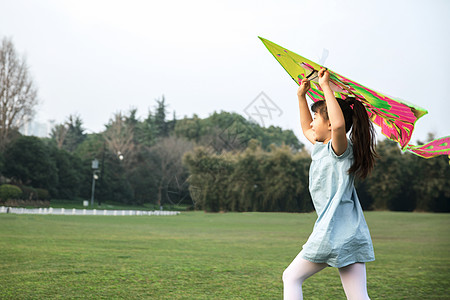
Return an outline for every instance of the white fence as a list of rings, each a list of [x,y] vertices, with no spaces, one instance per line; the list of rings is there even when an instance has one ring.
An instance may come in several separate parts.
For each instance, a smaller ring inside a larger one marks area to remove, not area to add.
[[[130,210],[117,210],[77,209],[51,208],[32,208],[34,209],[20,208],[8,207],[0,206],[0,213],[28,214],[41,214],[64,215],[93,215],[116,216],[166,216],[177,215],[181,213],[178,211],[152,211]]]

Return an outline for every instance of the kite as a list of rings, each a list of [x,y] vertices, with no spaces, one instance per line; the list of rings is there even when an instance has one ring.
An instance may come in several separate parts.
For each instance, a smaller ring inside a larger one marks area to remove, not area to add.
[[[368,88],[339,74],[328,69],[330,76],[330,86],[337,98],[345,99],[348,97],[354,97],[363,103],[372,122],[380,127],[382,134],[391,140],[398,142],[402,151],[408,151],[424,158],[429,158],[441,155],[450,155],[450,136],[434,140],[424,145],[417,146],[409,144],[413,131],[415,123],[418,119],[428,113],[426,110],[403,100],[398,99]],[[311,87],[307,94],[314,102],[325,99],[324,94],[318,82],[318,72],[322,66],[280,46],[266,39],[259,37],[266,47],[297,84],[301,84],[302,79],[307,78],[311,83]]]

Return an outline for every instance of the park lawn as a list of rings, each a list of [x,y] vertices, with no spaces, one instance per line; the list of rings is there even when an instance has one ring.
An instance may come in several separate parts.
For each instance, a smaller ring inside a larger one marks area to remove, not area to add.
[[[297,254],[311,232],[316,217],[316,213],[300,214],[276,213],[237,213],[209,214],[201,212],[184,212],[177,216],[68,216],[0,214],[0,299],[65,299],[80,298],[103,299],[282,299],[282,285],[281,276],[284,269]],[[450,299],[450,214],[378,212],[365,212],[366,218],[373,238],[376,260],[367,264],[368,288],[371,299]],[[337,269],[328,268],[305,281],[303,289],[305,299],[345,299]]]

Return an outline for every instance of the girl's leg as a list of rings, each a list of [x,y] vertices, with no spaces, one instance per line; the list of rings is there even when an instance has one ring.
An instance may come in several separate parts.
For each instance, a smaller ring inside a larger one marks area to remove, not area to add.
[[[366,271],[364,263],[355,263],[339,269],[340,276],[341,280],[347,299],[352,300],[370,300],[370,299],[367,293],[366,280]]]
[[[294,300],[303,299],[302,292],[302,283],[309,277],[323,269],[328,266],[326,263],[314,263],[304,259],[299,255],[292,261],[292,263],[283,271],[284,299]]]

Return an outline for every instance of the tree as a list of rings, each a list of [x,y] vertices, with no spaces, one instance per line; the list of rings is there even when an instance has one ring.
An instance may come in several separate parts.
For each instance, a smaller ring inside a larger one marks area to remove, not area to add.
[[[174,129],[176,136],[180,137],[184,137],[191,141],[196,142],[194,143],[199,143],[200,139],[205,133],[205,126],[203,126],[203,120],[199,118],[197,114],[193,114],[192,118],[183,117],[185,118],[180,121],[176,122]]]
[[[51,156],[51,149],[39,138],[31,136],[23,136],[10,143],[5,151],[5,161],[4,172],[5,176],[11,178],[14,183],[20,184],[29,185],[35,188],[43,188],[49,190],[53,196],[56,194],[56,188],[58,184],[58,180],[57,169],[54,161]]]
[[[185,117],[181,120],[177,120],[174,130],[176,135],[184,137],[195,142],[199,145],[208,147],[211,146],[215,151],[219,153],[223,150],[227,151],[236,150],[244,150],[251,139],[256,139],[261,143],[261,147],[266,151],[270,151],[270,145],[273,144],[280,146],[283,144],[287,145],[293,150],[300,151],[304,146],[297,138],[291,130],[283,130],[279,127],[270,126],[269,128],[260,127],[258,124],[248,121],[242,116],[236,113],[231,113],[222,111],[219,113],[215,112],[207,118],[201,120],[195,113],[192,118]]]
[[[233,210],[239,210],[238,204],[234,206],[232,199],[236,197],[231,188],[232,173],[235,167],[235,160],[232,154],[227,152],[221,155],[216,154],[204,147],[200,146],[189,152],[183,156],[183,163],[189,170],[191,174],[188,179],[189,185],[189,191],[197,209],[202,209],[209,212],[215,212]],[[231,195],[234,197],[229,197]]]
[[[156,112],[154,118],[154,122],[157,131],[158,137],[167,137],[169,134],[169,127],[167,122],[166,121],[166,109],[165,98],[166,97],[162,96],[162,100],[156,100],[157,104]]]
[[[80,196],[80,192],[82,187],[83,171],[82,166],[82,160],[76,156],[64,150],[54,148],[52,155],[53,161],[54,159],[57,169],[58,180],[57,191],[57,197],[60,199],[73,199]],[[90,185],[86,185],[87,187]]]
[[[366,178],[365,182],[368,188],[369,195],[373,198],[373,206],[372,208],[380,210],[388,210],[392,209],[396,200],[397,199],[402,196],[402,179],[405,178],[404,173],[407,169],[404,168],[405,161],[397,143],[387,139],[378,142],[376,150],[379,157],[376,161],[375,166],[370,176]]]
[[[64,147],[67,151],[72,152],[74,152],[78,146],[79,145],[86,139],[86,134],[84,133],[85,129],[83,127],[83,123],[80,116],[76,115],[70,115],[67,121],[66,122],[67,132],[64,141]]]
[[[189,170],[191,175],[188,180],[190,184],[189,190],[197,208],[211,212],[228,211],[312,211],[312,205],[308,190],[308,171],[310,163],[309,154],[305,151],[295,152],[290,146],[286,145],[279,147],[272,145],[270,151],[264,151],[259,141],[253,139],[248,142],[248,148],[242,152],[230,151],[219,154],[204,147],[198,147],[184,156],[183,162]]]
[[[115,155],[121,160],[124,159],[127,164],[131,164],[133,162],[135,146],[134,139],[134,125],[129,123],[127,125],[127,118],[123,116],[121,112],[115,114],[113,118],[110,121],[108,125],[106,125],[107,129],[103,134],[106,144],[111,152]]]
[[[55,140],[58,148],[60,149],[64,149],[70,152],[74,152],[79,145],[86,139],[85,129],[83,127],[83,123],[80,116],[76,115],[69,115],[66,122],[62,124],[58,124],[53,127],[50,134],[51,138]]]
[[[176,177],[180,178],[184,171],[182,163],[182,158],[185,152],[190,151],[193,147],[192,143],[182,138],[178,138],[174,136],[170,136],[160,140],[157,144],[149,149],[153,164],[152,168],[153,172],[157,173],[157,204],[162,205],[163,190],[167,188],[172,179]]]
[[[177,121],[176,117],[176,113],[177,112],[173,111],[173,116],[172,120],[167,122],[168,130],[169,134],[171,134],[175,129],[175,128]]]
[[[0,52],[0,151],[4,150],[11,137],[11,131],[19,128],[33,117],[34,113],[34,109],[38,102],[37,95],[37,90],[28,71],[29,68],[24,58],[18,58],[14,45],[10,39],[4,38],[1,45]]]
[[[88,134],[85,140],[77,148],[74,154],[82,160],[83,172],[81,185],[84,187],[90,187],[92,182],[92,170],[91,168],[92,160],[96,158],[100,160],[100,177],[95,189],[96,198],[101,204],[101,200],[112,199],[112,194],[111,189],[115,185],[108,180],[111,178],[110,172],[111,173],[113,169],[110,163],[117,163],[117,155],[106,151],[106,143],[103,134],[99,133],[100,134]],[[82,188],[80,191],[80,196],[87,198],[91,197],[91,189]]]
[[[0,185],[2,182],[2,176],[4,169],[4,156],[2,152],[0,152]]]
[[[64,144],[65,139],[67,134],[68,129],[66,125],[64,124],[56,124],[52,129],[50,134],[51,138],[55,140],[58,149],[62,149]]]
[[[440,156],[429,159],[422,158],[415,155],[409,154],[409,167],[413,175],[408,182],[408,188],[414,192],[414,210],[419,211],[450,212],[450,171],[449,158],[446,156]],[[431,140],[435,139],[434,135],[430,133],[427,140]],[[420,141],[417,141],[417,144],[424,144]]]
[[[150,109],[148,112],[147,118],[142,122],[138,122],[135,131],[137,143],[138,143],[143,146],[148,147],[152,146],[155,144],[157,136],[157,131],[154,120],[154,115],[153,117],[152,113]]]
[[[308,171],[311,159],[308,154],[304,152],[298,152],[293,155],[291,146],[284,145],[280,147],[276,147],[272,145],[271,150],[260,164],[261,166],[260,173],[264,179],[262,185],[264,188],[262,204],[259,208],[260,211],[306,211],[311,210],[310,199],[308,187]]]

